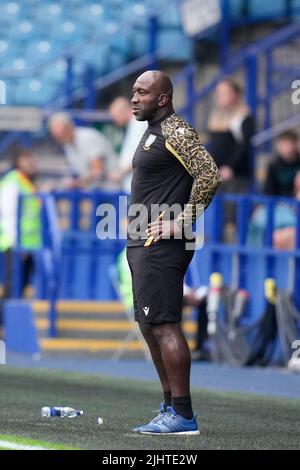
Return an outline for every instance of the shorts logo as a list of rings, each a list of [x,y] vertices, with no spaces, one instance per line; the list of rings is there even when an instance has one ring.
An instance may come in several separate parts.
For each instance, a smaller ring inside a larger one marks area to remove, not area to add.
[[[144,149],[144,150],[148,151],[149,150],[151,145],[153,144],[156,139],[156,136],[152,134],[150,134],[145,143],[143,147]]]
[[[143,310],[146,316],[148,315],[150,307],[143,307]]]

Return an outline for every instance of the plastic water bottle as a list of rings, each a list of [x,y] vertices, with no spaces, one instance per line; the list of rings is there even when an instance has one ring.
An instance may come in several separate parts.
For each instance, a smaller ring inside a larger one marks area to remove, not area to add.
[[[83,411],[81,410],[77,410],[71,407],[43,407],[41,411],[42,418],[43,417],[48,417],[46,418],[55,417],[65,417],[72,418],[83,415]]]

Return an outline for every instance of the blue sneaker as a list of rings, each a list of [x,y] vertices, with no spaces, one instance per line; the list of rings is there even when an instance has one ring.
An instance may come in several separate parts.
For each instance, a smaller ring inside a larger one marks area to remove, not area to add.
[[[184,435],[198,435],[199,433],[198,425],[196,420],[196,416],[189,420],[177,414],[172,406],[167,407],[167,412],[161,414],[159,419],[154,420],[147,425],[137,428],[139,433],[146,434],[152,434],[169,435],[173,434]]]
[[[149,424],[142,426],[137,427],[132,430],[135,432],[142,432],[139,430],[148,426],[152,426],[152,425],[157,423],[167,411],[167,410],[164,403],[162,402],[160,405],[160,411],[158,415],[149,422]]]

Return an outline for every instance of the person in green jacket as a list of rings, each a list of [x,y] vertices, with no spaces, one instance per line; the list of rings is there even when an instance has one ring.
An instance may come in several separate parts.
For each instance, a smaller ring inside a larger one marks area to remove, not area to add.
[[[41,222],[40,218],[41,208],[41,203],[38,197],[29,197],[22,200],[20,212],[20,233],[19,244],[17,238],[18,214],[18,207],[19,195],[34,195],[37,190],[34,180],[37,173],[37,168],[35,160],[31,152],[27,149],[15,146],[13,158],[13,168],[5,174],[0,183],[0,250],[3,254],[2,259],[4,259],[5,271],[4,287],[2,296],[7,298],[11,296],[12,266],[12,254],[13,250],[17,245],[25,250],[22,256],[23,273],[22,274],[22,290],[28,285],[33,269],[33,258],[29,251],[39,249],[41,245]]]
[[[128,264],[126,254],[126,248],[124,248],[118,256],[116,264],[117,268],[118,279],[119,285],[119,291],[121,299],[125,307],[129,311],[133,311],[133,307],[132,282],[129,265]]]

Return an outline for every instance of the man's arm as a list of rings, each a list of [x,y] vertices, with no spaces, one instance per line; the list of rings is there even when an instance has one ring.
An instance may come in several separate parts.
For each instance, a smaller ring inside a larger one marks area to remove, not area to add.
[[[94,182],[97,181],[101,180],[104,170],[103,158],[96,157],[92,159],[91,160],[89,164],[89,172],[86,176],[79,178],[79,183],[80,181],[81,186],[85,186]]]
[[[82,183],[88,184],[97,181],[102,181],[107,178],[108,174],[108,168],[116,159],[114,151],[107,137],[100,132],[92,128],[88,128],[90,129],[85,129],[85,158],[87,158],[89,166],[89,171],[87,175],[80,179]]]
[[[117,182],[121,181],[123,178],[132,173],[132,164],[131,162],[128,166],[111,171],[108,176],[110,181]]]
[[[176,220],[181,227],[185,226],[189,226],[200,216],[210,203],[217,189],[221,182],[221,177],[217,167],[212,157],[200,141],[200,137],[196,131],[182,121],[182,127],[180,124],[180,118],[178,118],[179,122],[173,132],[163,129],[166,139],[166,147],[181,163],[192,177],[194,181],[189,201],[184,210],[178,215]]]
[[[255,132],[255,124],[253,118],[249,115],[241,122],[241,136],[242,136],[241,140],[236,140],[235,150],[234,150],[233,154],[229,156],[228,165],[235,172],[244,163],[245,155],[249,157],[249,153],[251,148],[251,140]],[[246,162],[248,166],[249,166],[249,162]]]
[[[10,183],[1,189],[0,196],[0,215],[2,220],[3,228],[3,234],[9,239],[10,243],[15,244],[17,232],[17,222],[18,202],[19,192],[18,187],[16,183]],[[11,246],[7,247],[10,248]]]
[[[69,178],[65,178],[64,187],[68,189],[82,189],[86,187],[95,182],[101,181],[104,170],[103,159],[96,157],[89,162],[89,170],[86,176],[75,177],[71,174]]]

